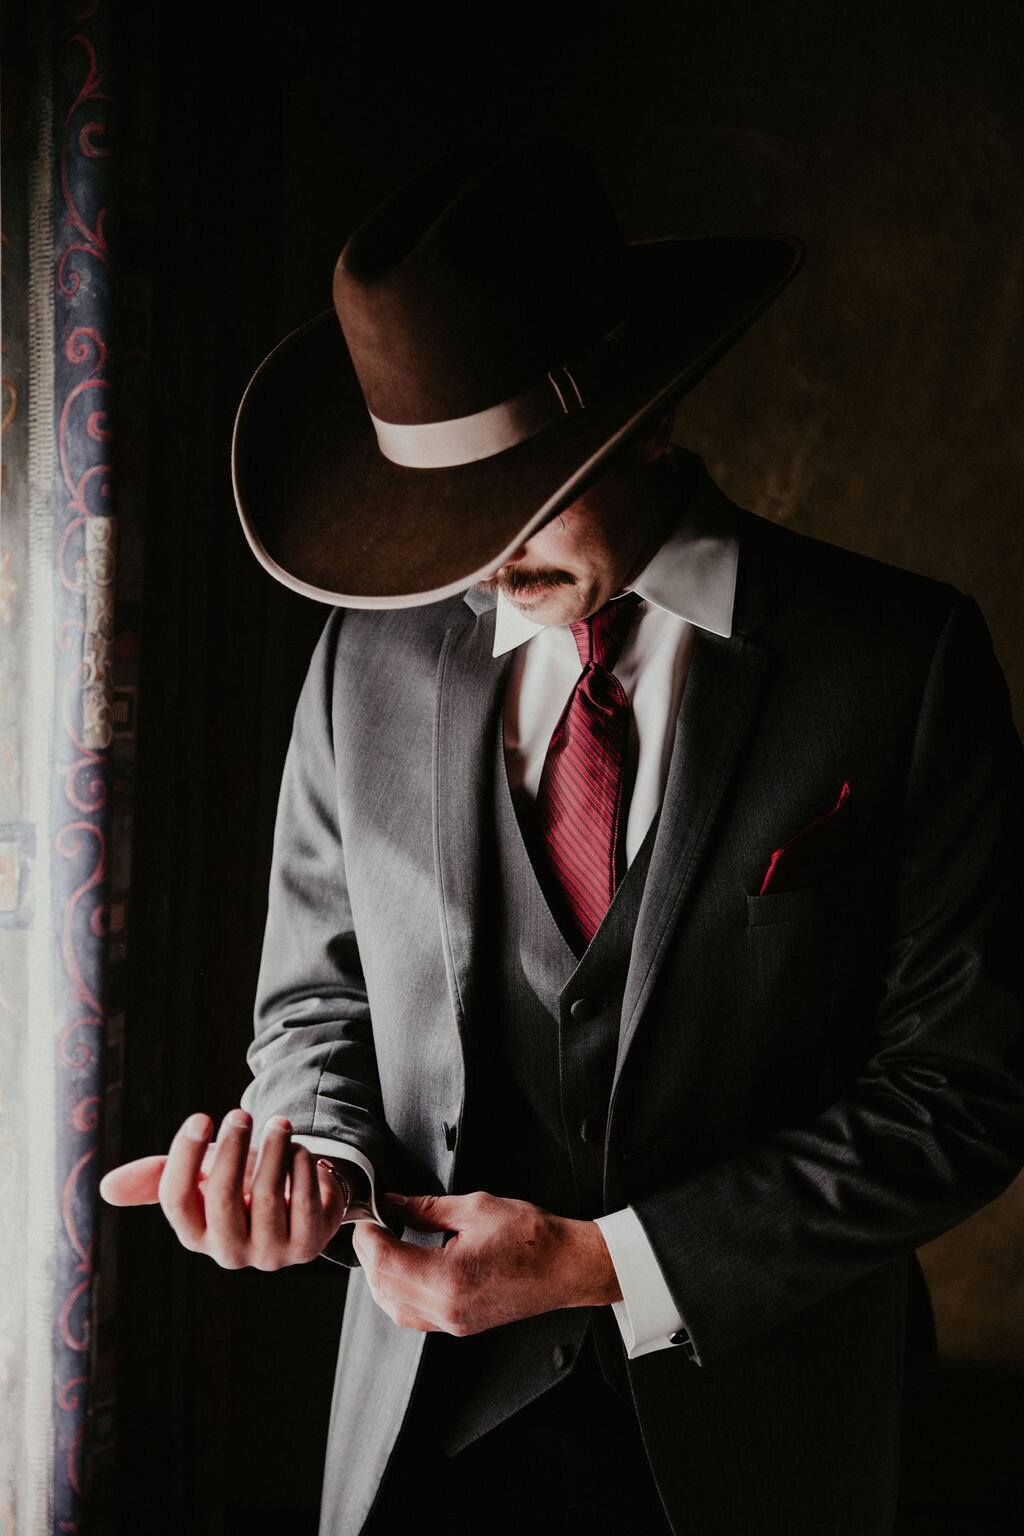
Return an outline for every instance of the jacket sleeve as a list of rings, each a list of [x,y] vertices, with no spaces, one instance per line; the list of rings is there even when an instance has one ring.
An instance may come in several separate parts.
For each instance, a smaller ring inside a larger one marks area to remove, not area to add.
[[[889,913],[882,995],[875,1019],[865,1022],[872,1042],[864,1065],[841,1098],[809,1123],[787,1127],[674,1187],[632,1201],[690,1334],[697,1363],[708,1362],[959,1222],[1009,1184],[1024,1157],[1024,1046],[1022,1042],[1022,763],[1002,677],[976,604],[964,598],[954,607],[937,642],[921,701],[910,762]]]
[[[369,1009],[349,900],[337,806],[332,697],[333,664],[342,614],[330,618],[313,658],[298,705],[282,780],[269,891],[268,913],[255,1008],[255,1036],[248,1058],[254,1076],[241,1101],[253,1115],[257,1137],[270,1115],[287,1115],[297,1133],[345,1142],[359,1149],[382,1177],[386,1177],[389,1158]]]

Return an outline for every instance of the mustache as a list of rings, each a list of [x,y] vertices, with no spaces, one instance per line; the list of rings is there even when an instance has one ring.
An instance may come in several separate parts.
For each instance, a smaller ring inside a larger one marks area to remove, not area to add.
[[[574,583],[574,578],[570,573],[554,568],[543,568],[534,571],[524,570],[517,566],[501,567],[489,578],[479,584],[484,590],[501,591],[510,593],[529,588],[539,587],[552,589]]]

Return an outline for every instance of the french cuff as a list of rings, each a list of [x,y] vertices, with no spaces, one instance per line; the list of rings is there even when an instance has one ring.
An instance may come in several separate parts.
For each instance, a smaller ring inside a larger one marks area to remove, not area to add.
[[[330,1138],[299,1133],[292,1136],[292,1141],[304,1147],[316,1159],[345,1162],[353,1165],[365,1175],[369,1192],[365,1201],[353,1198],[343,1224],[362,1220],[371,1220],[382,1227],[388,1225],[381,1215],[376,1201],[375,1176],[373,1165],[361,1150],[353,1145]]]
[[[661,1349],[682,1346],[689,1359],[696,1361],[694,1348],[639,1219],[631,1207],[595,1219],[609,1252],[623,1298],[612,1304],[628,1359],[635,1359]]]

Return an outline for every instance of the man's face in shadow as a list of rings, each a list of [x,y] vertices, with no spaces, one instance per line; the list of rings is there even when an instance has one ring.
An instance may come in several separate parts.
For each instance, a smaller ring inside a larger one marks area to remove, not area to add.
[[[676,509],[671,472],[663,456],[670,438],[673,418],[669,412],[651,432],[618,453],[604,473],[584,493],[522,544],[482,587],[499,591],[533,623],[562,626],[589,617],[628,585],[644,567],[666,534],[671,512]]]

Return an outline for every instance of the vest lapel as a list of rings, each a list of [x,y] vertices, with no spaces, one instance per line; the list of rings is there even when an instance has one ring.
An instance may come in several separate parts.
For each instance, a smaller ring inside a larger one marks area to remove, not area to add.
[[[615,1078],[617,1084],[625,1058],[710,838],[727,787],[766,684],[771,652],[748,633],[763,621],[766,595],[763,571],[758,556],[755,518],[744,521],[733,636],[725,639],[702,630],[696,631],[679,717],[658,830],[637,925],[624,997]]]
[[[494,624],[492,606],[482,594],[471,592],[445,635],[438,663],[434,748],[433,813],[441,931],[453,1008],[461,1034],[471,1013],[472,989],[479,971],[474,962],[482,884],[491,870],[487,846],[492,801],[490,779],[494,742],[511,656],[492,658]],[[469,607],[478,614],[474,623]]]

